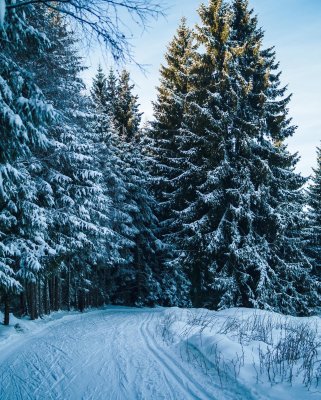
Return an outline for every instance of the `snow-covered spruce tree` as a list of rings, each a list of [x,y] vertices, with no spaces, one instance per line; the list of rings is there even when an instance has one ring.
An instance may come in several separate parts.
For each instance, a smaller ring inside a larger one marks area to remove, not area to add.
[[[64,123],[63,130],[58,129],[59,138],[65,146],[58,154],[57,160],[59,165],[65,166],[59,171],[67,178],[65,192],[59,191],[60,195],[59,201],[62,207],[66,199],[66,213],[58,213],[53,232],[58,232],[58,244],[65,247],[62,268],[64,281],[68,284],[62,287],[65,297],[65,303],[81,308],[91,304],[96,305],[102,304],[106,300],[103,293],[99,292],[99,278],[103,272],[101,270],[108,267],[108,263],[103,264],[107,256],[108,242],[113,240],[109,225],[109,197],[104,190],[103,174],[95,160],[95,146],[88,136],[88,120],[92,117],[89,102],[83,95],[84,84],[79,77],[79,73],[83,68],[81,59],[75,49],[75,39],[64,23],[62,27],[62,34],[59,42],[60,56],[69,58],[69,63],[64,66],[65,72],[62,76],[61,96],[66,96],[66,103],[57,105],[61,113]]]
[[[111,265],[108,290],[111,301],[115,303],[141,305],[161,303],[161,288],[160,281],[162,277],[158,267],[157,250],[159,241],[156,240],[154,233],[157,221],[152,210],[154,203],[147,190],[147,179],[142,156],[138,146],[137,137],[140,116],[136,108],[124,109],[122,117],[120,107],[117,115],[111,115],[105,99],[108,95],[108,86],[104,75],[99,70],[93,82],[91,93],[96,115],[95,121],[94,134],[97,149],[95,159],[99,162],[107,192],[111,199],[110,208],[110,226],[114,233],[114,241],[110,243]],[[121,134],[125,131],[118,124],[121,117],[125,122],[137,119],[136,130],[132,129],[132,135],[126,138]],[[127,95],[136,100],[129,87]],[[133,140],[128,143],[123,140]],[[117,85],[117,90],[121,91]]]
[[[130,83],[130,76],[128,71],[122,70],[119,76],[116,92],[116,97],[117,101],[115,109],[115,123],[121,137],[123,141],[128,142],[132,142],[135,138],[138,132],[142,113],[139,112],[138,96],[133,94],[134,85]]]
[[[130,230],[124,232],[132,244],[126,267],[120,270],[117,279],[117,285],[118,289],[114,299],[115,302],[122,302],[127,304],[144,305],[148,305],[161,304],[162,297],[160,280],[162,276],[159,270],[159,263],[157,258],[157,254],[159,243],[155,236],[157,225],[157,220],[153,212],[154,202],[147,189],[147,174],[145,170],[144,160],[137,146],[117,142],[122,162],[122,176],[125,187],[123,210],[130,219]]]
[[[93,298],[98,299],[91,280],[96,276],[95,267],[100,254],[102,238],[110,237],[107,218],[109,200],[105,195],[100,184],[101,174],[94,164],[93,155],[93,145],[87,137],[87,121],[90,117],[88,100],[82,94],[84,86],[78,74],[83,68],[76,49],[77,42],[74,35],[68,28],[66,19],[56,11],[49,11],[45,7],[38,9],[35,22],[50,41],[51,45],[46,54],[33,60],[29,67],[33,71],[36,81],[53,105],[58,115],[57,123],[51,126],[47,133],[54,147],[38,156],[42,167],[40,174],[42,178],[51,188],[53,195],[53,201],[48,210],[50,217],[50,236],[55,252],[47,260],[46,274],[43,279],[43,300],[45,312],[62,307],[70,308],[72,306],[82,309],[91,302]],[[48,70],[53,71],[49,77]]]
[[[310,276],[310,266],[304,255],[301,241],[296,232],[300,230],[300,222],[303,218],[303,200],[302,189],[305,179],[293,171],[298,157],[289,153],[282,141],[294,133],[294,128],[287,116],[290,97],[284,97],[285,89],[281,88],[273,51],[261,49],[262,32],[257,27],[257,20],[247,8],[247,1],[235,0],[231,9],[219,0],[211,0],[208,6],[201,6],[200,13],[202,23],[197,32],[198,41],[207,49],[196,66],[202,72],[190,99],[191,110],[185,117],[186,139],[182,146],[194,172],[190,184],[195,189],[195,196],[181,216],[183,229],[180,243],[186,248],[185,264],[192,265],[192,284],[197,295],[194,304],[221,308],[235,306],[256,307],[298,315],[310,313],[317,300],[316,286]],[[189,137],[196,138],[187,147]],[[209,81],[204,80],[207,71]]]
[[[132,238],[136,233],[133,229],[132,223],[132,219],[129,214],[127,204],[128,194],[124,180],[123,174],[125,169],[124,163],[121,157],[120,142],[106,99],[108,93],[105,75],[99,69],[93,81],[91,93],[94,117],[91,124],[91,128],[88,133],[93,144],[95,162],[97,167],[101,172],[103,189],[110,199],[109,208],[109,227],[114,237],[107,243],[104,246],[108,255],[101,261],[109,268],[104,272],[103,281],[103,290],[108,301],[117,302],[123,296],[119,292],[119,281],[123,281],[126,286],[126,280],[122,278],[122,273],[127,274],[133,259],[132,252],[134,245]]]
[[[200,223],[208,223],[201,219],[205,213],[204,206],[199,203],[199,189],[206,180],[208,172],[217,167],[222,154],[218,145],[226,120],[227,114],[222,107],[232,101],[231,95],[228,91],[228,77],[225,72],[226,66],[224,62],[227,52],[227,38],[229,19],[229,15],[226,8],[221,8],[221,2],[211,2],[211,9],[207,14],[207,8],[203,5],[200,10],[201,17],[205,19],[207,23],[206,27],[198,29],[199,33],[204,29],[212,36],[213,40],[208,43],[198,38],[200,44],[204,46],[206,51],[202,53],[193,52],[191,66],[188,71],[189,88],[185,101],[179,132],[176,136],[176,145],[179,151],[179,157],[180,172],[174,179],[174,189],[171,194],[171,199],[176,211],[172,221],[172,231],[169,235],[178,250],[174,264],[183,265],[191,283],[191,299],[194,306],[210,306],[209,288],[213,282],[214,277],[210,265],[210,260],[205,251],[205,238],[202,231],[199,227]]]
[[[304,236],[307,241],[306,246],[306,253],[313,266],[313,273],[320,282],[321,274],[321,149],[317,147],[317,167],[313,171],[313,175],[307,191],[307,199],[308,209],[307,213],[308,219],[307,226],[304,231]]]
[[[5,324],[9,324],[9,298],[11,294],[20,292],[28,286],[32,292],[43,267],[42,259],[49,248],[47,240],[47,225],[43,208],[38,204],[39,188],[31,173],[32,169],[36,169],[37,165],[31,161],[36,151],[44,151],[48,145],[46,137],[46,124],[51,121],[54,115],[51,107],[45,100],[40,90],[34,83],[31,75],[20,60],[20,53],[25,52],[27,47],[31,42],[34,47],[35,54],[41,54],[45,51],[47,44],[39,31],[30,27],[26,21],[25,14],[8,9],[0,35],[1,48],[0,61],[0,123],[2,130],[0,142],[1,151],[0,164],[0,180],[1,184],[0,199],[0,232],[1,237],[0,256],[0,289],[2,298],[5,302]],[[37,297],[35,293],[29,299],[28,306],[31,317],[36,317],[35,304]]]
[[[161,67],[160,71],[161,75],[161,82],[158,88],[158,94],[156,102],[153,104],[154,108],[154,118],[148,131],[149,143],[148,153],[151,154],[151,169],[153,188],[159,207],[158,217],[163,226],[164,236],[170,227],[170,222],[173,217],[173,211],[182,209],[185,203],[184,195],[180,199],[172,196],[172,192],[178,188],[174,178],[181,175],[183,170],[181,155],[178,148],[177,142],[181,127],[184,113],[186,99],[189,89],[190,74],[189,73],[192,61],[192,55],[195,49],[193,42],[193,34],[186,24],[186,19],[183,18],[175,36],[169,45],[167,53],[165,55],[166,65]]]
[[[90,91],[91,98],[94,104],[95,104],[95,108],[96,112],[103,113],[105,109],[107,100],[106,98],[107,92],[106,94],[107,88],[107,79],[100,64],[99,64],[97,72],[94,78],[93,77],[92,87]]]
[[[132,302],[139,305],[149,304],[181,305],[186,303],[186,281],[181,268],[173,269],[171,265],[165,262],[167,256],[167,249],[159,236],[159,224],[155,214],[158,206],[151,193],[151,177],[147,171],[148,157],[144,154],[143,147],[144,136],[139,127],[141,120],[141,114],[138,107],[138,97],[133,94],[134,85],[130,85],[130,77],[128,71],[122,71],[119,78],[117,88],[117,106],[114,119],[121,142],[120,146],[123,160],[127,166],[124,171],[124,176],[129,196],[127,204],[131,204],[129,211],[136,233],[132,240],[136,243],[134,249],[133,268],[135,280],[127,285],[130,289]]]
[[[316,285],[310,274],[311,267],[303,252],[303,242],[301,236],[302,224],[304,220],[304,198],[302,188],[307,180],[294,171],[298,158],[297,154],[290,154],[283,142],[295,133],[295,128],[288,117],[288,107],[291,96],[286,96],[286,88],[281,86],[280,74],[273,49],[262,49],[262,31],[257,28],[257,20],[248,9],[248,0],[235,0],[233,6],[233,19],[231,40],[232,48],[245,50],[238,55],[234,76],[240,80],[238,84],[240,101],[235,125],[236,138],[242,157],[239,161],[239,166],[243,158],[253,158],[247,169],[252,181],[254,192],[244,198],[249,201],[250,209],[247,213],[248,223],[247,245],[241,250],[244,268],[241,283],[245,282],[244,276],[250,275],[242,292],[246,294],[245,305],[247,301],[252,306],[300,315],[310,313],[319,301]],[[253,214],[253,219],[248,217],[249,212]],[[240,234],[245,225],[240,225]],[[236,93],[238,87],[234,84]],[[253,157],[248,157],[249,152]]]
[[[116,112],[118,99],[117,96],[117,92],[118,80],[113,68],[110,68],[109,72],[106,78],[106,89],[105,102],[105,106],[107,113],[112,120],[114,120]]]
[[[192,32],[187,26],[185,17],[183,18],[173,39],[169,45],[165,55],[166,65],[161,66],[161,81],[158,91],[157,101],[153,104],[154,108],[154,119],[146,130],[147,142],[145,149],[149,162],[150,180],[153,194],[157,204],[155,211],[159,222],[158,237],[163,244],[159,257],[162,270],[167,271],[167,275],[175,277],[173,281],[165,280],[168,284],[166,291],[169,299],[176,290],[175,301],[168,304],[188,304],[189,285],[180,261],[176,263],[173,259],[178,260],[180,245],[175,248],[177,241],[172,239],[177,229],[177,213],[185,207],[187,199],[186,193],[181,184],[180,177],[184,175],[186,168],[185,161],[178,147],[179,140],[182,134],[182,122],[185,109],[186,100],[191,84],[190,71],[192,62],[196,49]]]

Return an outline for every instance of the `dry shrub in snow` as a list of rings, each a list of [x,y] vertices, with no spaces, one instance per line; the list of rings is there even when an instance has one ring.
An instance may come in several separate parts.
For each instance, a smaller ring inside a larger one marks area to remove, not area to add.
[[[234,380],[246,381],[250,379],[257,383],[269,383],[273,385],[284,383],[292,385],[303,385],[309,389],[318,388],[321,378],[321,348],[320,325],[318,318],[295,318],[258,310],[234,309],[217,312],[202,310],[168,310],[162,320],[160,333],[167,344],[172,344],[176,343],[183,359],[204,371],[208,375],[223,386]]]

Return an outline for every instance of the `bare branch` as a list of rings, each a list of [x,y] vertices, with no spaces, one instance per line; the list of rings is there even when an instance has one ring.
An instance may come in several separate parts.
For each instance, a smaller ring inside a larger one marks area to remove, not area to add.
[[[94,36],[99,43],[104,45],[111,53],[113,57],[117,62],[121,62],[129,60],[134,61],[132,55],[132,48],[130,42],[131,37],[126,35],[126,29],[128,32],[128,17],[142,28],[146,29],[148,22],[152,19],[156,19],[161,16],[164,16],[164,0],[60,0],[19,0],[14,3],[9,0],[7,6],[7,10],[11,10],[18,9],[32,5],[35,7],[40,4],[64,14],[78,26],[87,40]],[[159,3],[162,2],[163,6]]]

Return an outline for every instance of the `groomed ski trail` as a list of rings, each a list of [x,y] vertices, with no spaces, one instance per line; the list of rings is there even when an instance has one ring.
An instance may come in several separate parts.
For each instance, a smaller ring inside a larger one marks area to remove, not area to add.
[[[164,344],[156,331],[164,309],[134,309],[122,307],[114,307],[101,310],[93,311],[60,320],[32,335],[27,336],[14,346],[0,353],[0,400],[7,400],[140,400],[218,400],[241,399],[239,387],[236,391],[224,392],[216,385],[200,370],[182,361],[179,355]]]

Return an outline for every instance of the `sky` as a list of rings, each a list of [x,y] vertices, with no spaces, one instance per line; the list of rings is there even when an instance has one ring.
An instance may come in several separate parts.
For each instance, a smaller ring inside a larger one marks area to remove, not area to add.
[[[288,140],[289,150],[293,152],[298,152],[301,158],[297,166],[297,171],[308,177],[312,173],[312,169],[316,164],[316,147],[320,145],[321,137],[321,0],[250,0],[250,5],[258,16],[259,24],[265,32],[264,45],[268,47],[275,46],[277,60],[280,61],[280,69],[282,73],[281,81],[283,85],[288,85],[288,92],[293,94],[292,100],[289,107],[289,114],[293,119],[293,123],[299,127],[293,137]],[[134,56],[136,61],[145,66],[145,74],[136,65],[130,64],[126,66],[135,85],[135,91],[139,96],[142,112],[144,112],[143,120],[148,120],[152,118],[152,101],[156,99],[156,88],[159,82],[159,69],[164,60],[167,45],[171,41],[181,18],[185,15],[191,27],[200,20],[196,11],[200,4],[200,0],[160,0],[166,8],[166,17],[149,22],[149,26],[144,32],[129,24],[133,36]],[[89,86],[100,62],[106,73],[112,64],[109,56],[100,49],[96,48],[86,55],[85,62],[89,68],[84,74],[84,80]]]

